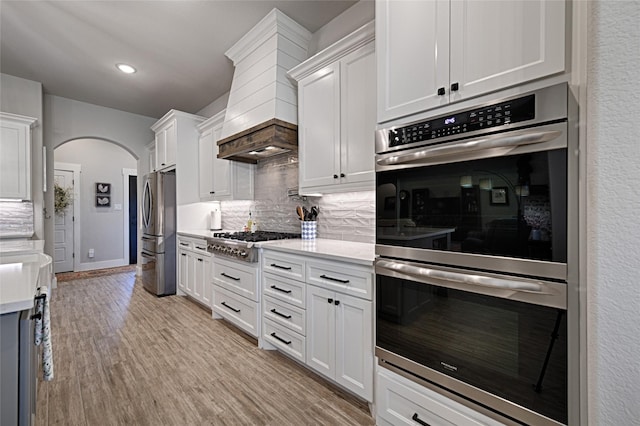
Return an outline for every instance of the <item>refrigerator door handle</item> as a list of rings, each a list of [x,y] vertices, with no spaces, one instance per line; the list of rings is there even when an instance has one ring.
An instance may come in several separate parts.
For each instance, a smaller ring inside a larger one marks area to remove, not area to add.
[[[152,202],[149,182],[150,181],[146,180],[143,192],[142,213],[142,217],[143,223],[145,228],[148,228],[150,223],[150,211]],[[147,204],[147,197],[150,200]],[[149,206],[149,210],[146,209],[147,205]]]

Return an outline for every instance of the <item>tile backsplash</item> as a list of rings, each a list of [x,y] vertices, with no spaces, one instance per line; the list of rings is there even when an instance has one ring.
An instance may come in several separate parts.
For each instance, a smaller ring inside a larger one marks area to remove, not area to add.
[[[305,202],[299,197],[288,197],[287,188],[298,188],[298,163],[296,155],[282,155],[269,159],[261,160],[256,167],[255,180],[255,199],[251,201],[225,201],[221,203],[223,229],[240,231],[248,219],[250,210],[259,230],[290,232],[300,232],[300,222],[295,212],[296,206],[300,205],[307,206],[317,205],[321,211],[318,217],[318,238],[324,238],[371,243],[375,242],[375,191],[367,191],[325,195],[321,197],[308,197]]]
[[[10,201],[0,201],[0,238],[29,238],[33,236],[34,230],[34,214],[32,202]]]

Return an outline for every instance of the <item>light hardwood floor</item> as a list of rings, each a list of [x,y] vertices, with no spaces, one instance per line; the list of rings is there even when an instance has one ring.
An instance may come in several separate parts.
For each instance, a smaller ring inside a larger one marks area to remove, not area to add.
[[[51,302],[51,307],[55,377],[51,382],[39,382],[38,393],[37,425],[320,425],[374,425],[366,404],[348,395],[281,354],[262,350],[222,320],[211,320],[211,314],[183,297],[175,296],[158,298],[144,291],[133,272],[59,283]]]

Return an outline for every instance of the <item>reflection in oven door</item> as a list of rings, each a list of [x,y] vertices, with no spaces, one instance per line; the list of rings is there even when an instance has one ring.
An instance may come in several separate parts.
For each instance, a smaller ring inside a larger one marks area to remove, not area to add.
[[[384,361],[402,368],[522,421],[544,424],[540,416],[567,424],[567,324],[564,294],[546,306],[512,299],[511,295],[520,287],[524,289],[523,293],[553,293],[554,289],[562,289],[564,285],[551,282],[549,288],[536,289],[537,281],[510,281],[506,279],[451,273],[437,269],[401,266],[389,274],[384,265],[393,264],[383,259],[377,273],[376,355]],[[522,411],[534,411],[535,417],[520,417]],[[511,402],[508,407],[501,406],[500,398]],[[409,276],[414,272],[423,277],[414,280]],[[479,292],[468,291],[475,285],[479,286]],[[478,397],[473,388],[481,390]],[[526,294],[521,299],[530,297]]]

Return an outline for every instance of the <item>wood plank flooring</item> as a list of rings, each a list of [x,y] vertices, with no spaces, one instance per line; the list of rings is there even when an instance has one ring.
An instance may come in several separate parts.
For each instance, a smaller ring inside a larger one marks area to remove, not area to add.
[[[158,298],[145,291],[132,272],[60,282],[51,300],[51,308],[55,377],[53,382],[38,382],[37,425],[353,425],[374,425],[365,403],[345,393],[278,352],[261,350],[246,337],[222,320],[213,320],[209,312],[183,297],[175,296]]]

